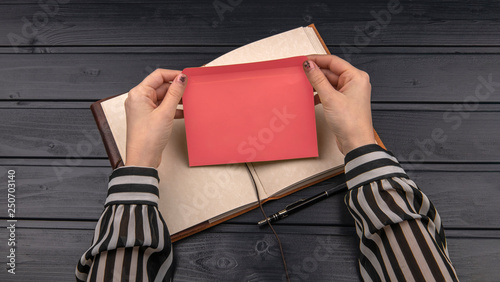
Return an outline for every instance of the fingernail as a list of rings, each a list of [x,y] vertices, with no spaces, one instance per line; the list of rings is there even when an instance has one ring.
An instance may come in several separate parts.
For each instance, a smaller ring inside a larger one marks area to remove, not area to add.
[[[178,82],[182,84],[184,84],[187,78],[188,77],[184,74],[180,74],[178,77]]]
[[[315,65],[314,64],[313,62],[309,61],[305,61],[303,64],[304,69],[307,71],[309,71],[313,69]]]

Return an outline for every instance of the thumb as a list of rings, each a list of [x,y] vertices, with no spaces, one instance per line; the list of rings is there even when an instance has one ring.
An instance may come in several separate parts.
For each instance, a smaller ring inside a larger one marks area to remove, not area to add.
[[[175,115],[177,107],[184,93],[187,83],[187,76],[181,73],[175,78],[166,93],[161,104],[159,105],[158,110],[169,117],[173,118]]]
[[[322,104],[325,106],[331,105],[341,93],[336,90],[331,84],[325,75],[317,65],[311,60],[308,60],[303,63],[304,70],[309,81],[318,94]]]

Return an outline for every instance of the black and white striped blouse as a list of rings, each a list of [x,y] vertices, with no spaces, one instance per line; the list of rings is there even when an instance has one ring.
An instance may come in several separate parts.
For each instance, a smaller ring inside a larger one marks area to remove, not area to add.
[[[96,226],[92,245],[83,255],[78,263],[76,270],[76,281],[170,281],[173,273],[172,265],[173,257],[170,236],[166,225],[157,208],[158,196],[158,186],[159,180],[157,171],[153,168],[135,167],[124,167],[115,169],[109,179],[108,192],[104,210]]]
[[[389,152],[376,145],[367,145],[356,149],[347,154],[345,160],[346,181],[349,189],[344,201],[354,219],[359,240],[360,255],[359,262],[361,275],[365,281],[459,281],[448,254],[446,240],[440,216],[432,203],[406,174],[395,157]]]
[[[356,149],[347,154],[345,160],[346,179],[349,190],[345,198],[345,203],[355,220],[357,233],[359,238],[360,256],[359,260],[361,276],[366,281],[459,281],[449,258],[444,232],[440,217],[435,208],[429,200],[408,177],[394,156],[377,145],[368,145]],[[169,234],[165,223],[157,208],[159,178],[156,170],[152,168],[132,167],[123,167],[114,170],[110,178],[104,211],[97,224],[92,245],[83,255],[77,265],[76,274],[77,281],[170,281],[173,273],[172,248]]]

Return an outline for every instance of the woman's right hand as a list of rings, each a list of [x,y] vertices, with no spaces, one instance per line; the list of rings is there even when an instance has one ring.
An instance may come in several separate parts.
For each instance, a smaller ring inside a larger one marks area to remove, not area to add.
[[[317,92],[324,109],[325,118],[329,126],[334,133],[337,139],[337,144],[341,152],[345,155],[352,150],[361,146],[376,143],[373,130],[370,99],[371,93],[371,86],[368,74],[354,67],[344,60],[336,56],[330,55],[310,55],[304,63],[304,69],[309,80],[312,85]]]

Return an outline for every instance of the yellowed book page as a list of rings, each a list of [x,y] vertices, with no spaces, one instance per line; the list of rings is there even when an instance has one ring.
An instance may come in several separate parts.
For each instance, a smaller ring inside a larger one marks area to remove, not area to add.
[[[319,157],[313,158],[286,160],[282,161],[262,162],[256,162],[252,163],[255,171],[268,195],[272,196],[279,193],[280,191],[306,179],[323,174],[329,170],[341,168],[344,164],[344,157],[338,149],[335,136],[328,126],[324,117],[323,108],[320,104],[315,107],[316,113],[316,122],[318,142],[318,147]]]
[[[189,167],[185,134],[184,120],[175,120],[171,138],[162,155],[162,163],[158,169],[160,180],[160,197],[159,208],[168,226],[170,233],[174,234],[224,213],[256,201],[256,194],[252,184],[250,176],[244,164],[210,166],[198,167]],[[124,162],[126,158],[126,119],[124,105],[127,94],[104,101],[102,107],[114,138]]]
[[[300,27],[295,29],[278,34],[246,45],[225,54],[205,65],[208,66],[215,66],[233,64],[256,62],[260,61],[281,59],[284,58],[298,56],[313,54],[326,54],[319,40],[311,27]]]

